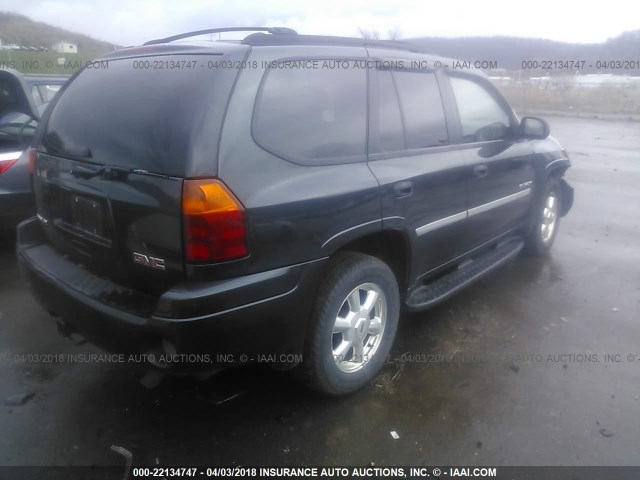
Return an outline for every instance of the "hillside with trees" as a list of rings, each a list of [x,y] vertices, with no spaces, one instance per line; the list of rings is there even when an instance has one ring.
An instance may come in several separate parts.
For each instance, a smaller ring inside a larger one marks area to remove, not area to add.
[[[41,22],[34,21],[25,16],[7,12],[0,12],[0,39],[3,45],[14,44],[27,47],[44,47],[50,49],[53,44],[62,41],[69,42],[77,45],[79,53],[96,56],[112,51],[116,46],[108,42],[98,40],[86,35],[73,32]]]

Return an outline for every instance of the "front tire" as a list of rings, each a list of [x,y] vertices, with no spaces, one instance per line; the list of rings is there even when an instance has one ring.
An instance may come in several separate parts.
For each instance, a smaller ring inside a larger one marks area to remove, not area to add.
[[[341,253],[333,259],[325,278],[321,284],[312,312],[302,365],[299,372],[306,384],[319,392],[331,395],[343,395],[359,389],[367,383],[380,371],[390,351],[397,328],[400,308],[398,286],[395,276],[385,263],[374,257],[358,253]]]
[[[551,177],[546,184],[542,200],[537,209],[536,221],[533,228],[528,237],[526,243],[527,252],[533,255],[540,256],[548,254],[557,235],[560,221],[561,203],[562,202],[560,185],[557,179]]]

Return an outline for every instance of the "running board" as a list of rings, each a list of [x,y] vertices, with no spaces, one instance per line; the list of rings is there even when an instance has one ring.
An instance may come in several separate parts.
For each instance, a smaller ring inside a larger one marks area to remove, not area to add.
[[[522,249],[524,244],[520,239],[500,245],[472,261],[461,265],[458,269],[428,284],[417,287],[410,293],[405,302],[406,310],[415,311],[427,309],[448,298],[481,277],[497,268],[517,255]]]

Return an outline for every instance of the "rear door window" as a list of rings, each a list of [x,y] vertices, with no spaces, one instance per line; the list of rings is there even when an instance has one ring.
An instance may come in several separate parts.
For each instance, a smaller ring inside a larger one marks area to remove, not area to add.
[[[295,163],[313,165],[363,161],[365,157],[366,129],[366,98],[367,94],[366,69],[354,67],[353,62],[344,61],[341,68],[307,68],[287,67],[286,62],[279,62],[277,67],[269,69],[265,74],[256,102],[252,124],[253,137],[258,145],[275,155]],[[318,65],[322,66],[324,61],[320,61]]]
[[[378,70],[377,75],[377,97],[375,103],[377,110],[373,116],[376,122],[373,130],[377,136],[372,143],[372,153],[419,149],[448,144],[448,136],[444,108],[435,74],[430,72]]]
[[[407,71],[394,71],[393,73],[397,88],[405,126],[406,145],[408,149],[415,149],[448,144],[448,137],[444,110],[438,85],[434,73]]]

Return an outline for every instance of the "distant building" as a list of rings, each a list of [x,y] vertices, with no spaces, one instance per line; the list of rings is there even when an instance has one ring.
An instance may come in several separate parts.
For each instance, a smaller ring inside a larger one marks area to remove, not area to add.
[[[616,87],[623,87],[640,84],[639,77],[635,77],[628,75],[624,75],[605,73],[606,74],[599,73],[597,74],[591,74],[576,76],[575,81],[578,86],[585,87],[599,87],[603,86]]]
[[[78,53],[77,45],[72,43],[62,41],[52,45],[52,50],[59,53]]]

